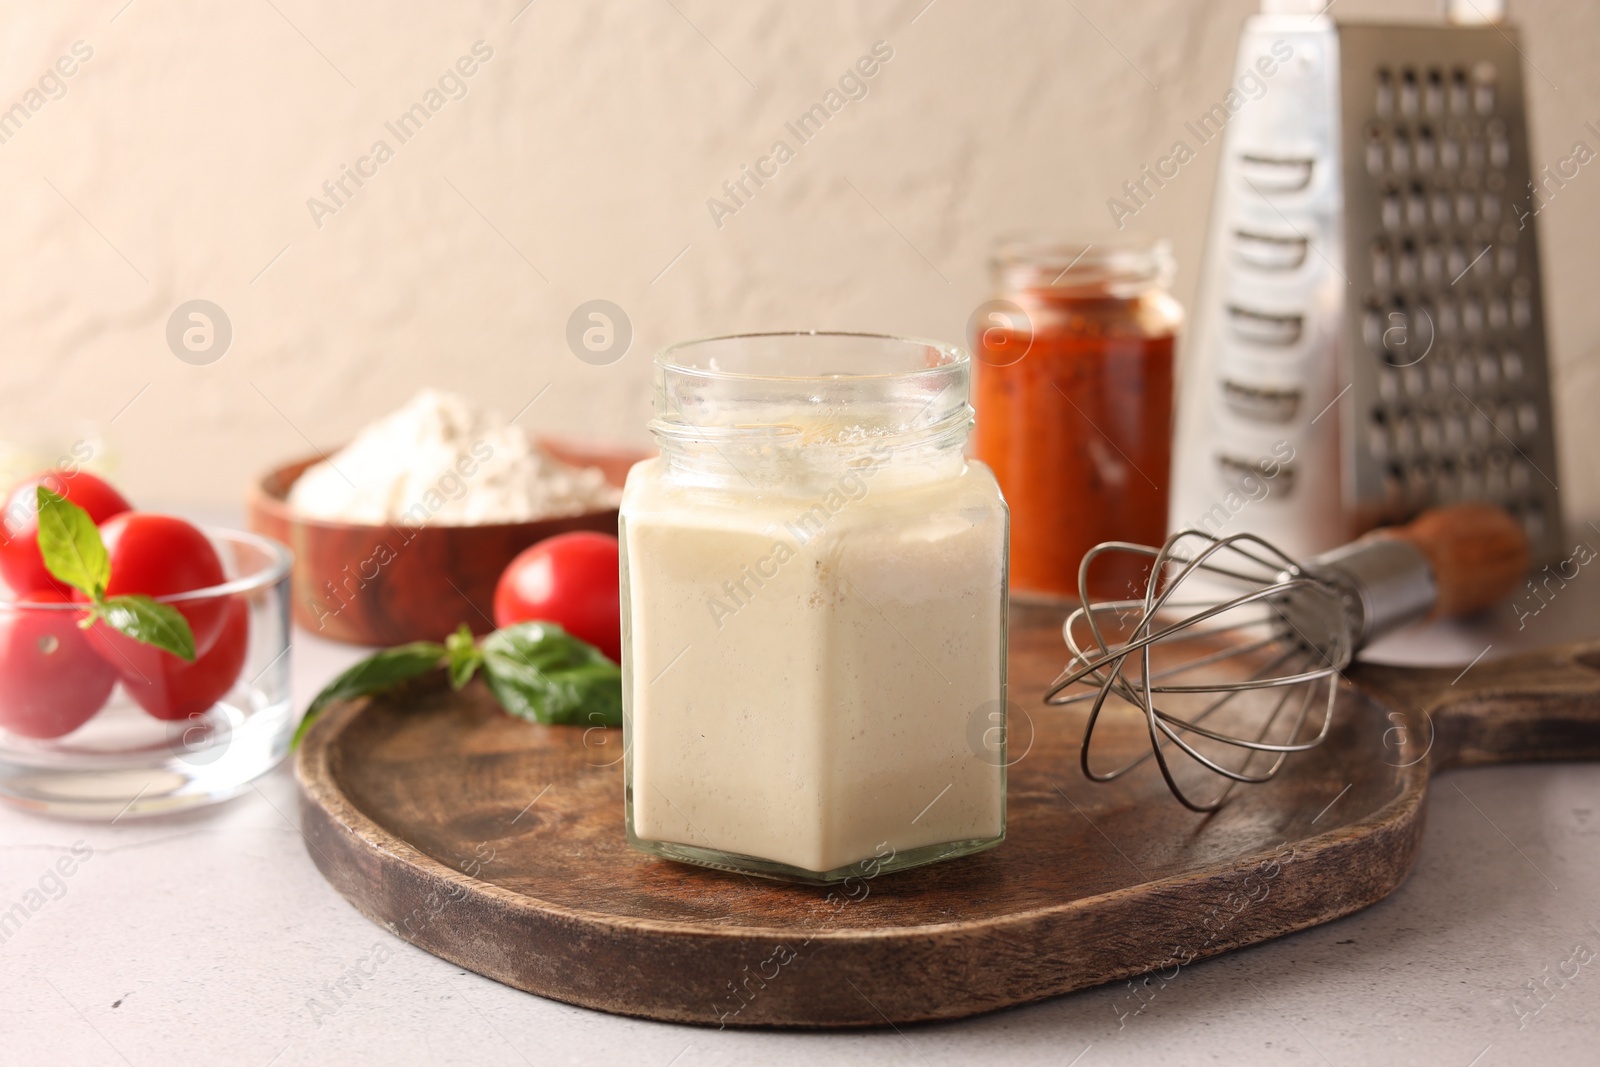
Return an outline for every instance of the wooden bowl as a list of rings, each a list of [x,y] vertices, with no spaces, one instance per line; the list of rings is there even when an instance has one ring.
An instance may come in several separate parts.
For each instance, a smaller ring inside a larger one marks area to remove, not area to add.
[[[502,570],[523,549],[554,534],[582,530],[617,534],[617,509],[539,521],[474,525],[376,525],[328,521],[301,516],[287,504],[287,491],[301,473],[322,457],[306,458],[271,471],[250,489],[247,505],[250,528],[289,545],[295,555],[290,591],[294,623],[324,638],[366,645],[388,646],[416,640],[439,641],[464,622],[477,634],[493,630],[493,593]],[[576,465],[601,467],[610,482],[619,487],[633,463],[651,454],[643,450],[603,449],[567,442],[540,440],[540,446],[560,460]]]

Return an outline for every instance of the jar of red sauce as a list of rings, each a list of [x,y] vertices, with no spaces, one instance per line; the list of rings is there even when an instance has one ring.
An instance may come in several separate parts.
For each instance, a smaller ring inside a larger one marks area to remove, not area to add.
[[[974,315],[972,345],[976,361],[976,456],[992,469],[1011,508],[1010,580],[1012,593],[1077,597],[1081,557],[1098,542],[1117,540],[1160,545],[1166,534],[1173,408],[1175,338],[1182,321],[1182,308],[1168,291],[1174,266],[1168,242],[1122,235],[1090,244],[1031,238],[1001,241],[990,263],[996,296]],[[1136,559],[1119,554],[1096,561],[1087,590],[1095,598],[1128,599],[1144,588]]]

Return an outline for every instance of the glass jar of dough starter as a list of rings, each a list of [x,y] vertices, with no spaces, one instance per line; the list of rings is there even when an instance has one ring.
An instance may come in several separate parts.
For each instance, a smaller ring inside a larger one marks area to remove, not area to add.
[[[776,878],[824,884],[964,855],[998,844],[1005,834],[1004,722],[1008,511],[989,469],[962,456],[971,421],[968,355],[954,346],[871,335],[795,333],[722,337],[668,347],[655,360],[657,457],[632,468],[621,505],[627,825],[630,844],[656,856]]]

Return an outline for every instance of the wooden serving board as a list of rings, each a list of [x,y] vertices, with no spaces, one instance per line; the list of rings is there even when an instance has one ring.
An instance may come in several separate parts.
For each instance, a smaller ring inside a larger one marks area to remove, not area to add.
[[[1063,663],[1059,610],[1014,605],[1010,669],[1014,704],[1007,842],[975,856],[826,889],[783,884],[649,858],[625,844],[620,731],[532,726],[504,715],[478,683],[459,694],[428,686],[330,709],[310,733],[299,755],[303,826],[313,859],[330,882],[369,918],[428,951],[517,988],[586,1007],[665,1020],[729,1026],[850,1027],[954,1018],[1015,1005],[1188,962],[1325,922],[1369,905],[1397,888],[1415,862],[1430,774],[1455,765],[1600,756],[1600,642],[1475,666],[1452,686],[1457,671],[1360,667],[1340,693],[1332,736],[1267,785],[1238,790],[1222,811],[1207,818],[1178,806],[1149,765],[1110,785],[1092,785],[1078,769],[1083,710],[1043,707],[1038,698]],[[1102,723],[1110,747],[1134,753],[1148,743],[1141,723]]]

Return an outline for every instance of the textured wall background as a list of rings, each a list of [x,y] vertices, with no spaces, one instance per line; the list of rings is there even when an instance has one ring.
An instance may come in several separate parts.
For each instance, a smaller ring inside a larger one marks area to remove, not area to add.
[[[960,339],[969,310],[988,294],[983,258],[996,232],[1035,224],[1089,233],[1107,227],[1106,197],[1166,149],[1189,112],[1223,96],[1246,0],[884,3],[656,0],[511,0],[433,5],[262,0],[107,0],[92,4],[6,4],[0,47],[0,112],[20,101],[80,39],[94,54],[0,146],[0,421],[10,436],[104,431],[132,494],[167,504],[234,505],[250,477],[271,463],[340,441],[426,384],[451,387],[512,413],[538,395],[522,423],[545,431],[644,441],[650,353],[672,339],[744,329],[849,328]],[[1600,514],[1600,300],[1600,171],[1587,168],[1540,217],[1559,387],[1563,485],[1577,514]],[[1537,159],[1554,161],[1600,117],[1600,6],[1553,0],[1512,4],[1524,32]],[[895,53],[854,101],[719,230],[705,206],[879,39]],[[1191,164],[1132,225],[1172,237],[1180,261],[1179,297],[1191,301],[1217,159],[1214,152]],[[194,367],[174,358],[164,338],[172,309],[194,297],[216,301],[233,321],[234,341],[221,361]],[[634,323],[632,348],[612,366],[585,365],[564,344],[568,314],[594,297],[617,302]],[[384,130],[481,39],[494,53],[406,144]],[[382,137],[395,154],[319,227],[306,203]],[[1429,17],[1432,2],[1342,2],[1342,16]]]

